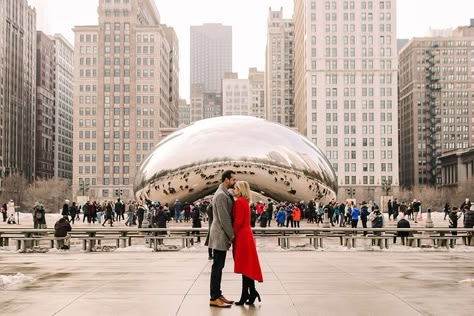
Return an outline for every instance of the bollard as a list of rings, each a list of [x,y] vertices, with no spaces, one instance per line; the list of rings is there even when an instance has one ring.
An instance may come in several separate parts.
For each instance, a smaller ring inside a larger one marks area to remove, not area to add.
[[[428,228],[433,228],[434,226],[431,216],[431,209],[428,209],[427,212],[427,216],[426,223],[425,227]]]

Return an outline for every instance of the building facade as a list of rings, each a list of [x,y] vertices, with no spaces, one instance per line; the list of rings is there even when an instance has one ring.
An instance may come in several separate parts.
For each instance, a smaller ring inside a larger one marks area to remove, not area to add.
[[[474,181],[474,146],[466,149],[460,149],[445,153],[439,157],[441,172],[441,185],[444,187],[457,187],[463,185],[470,186]]]
[[[74,164],[73,193],[84,194],[99,200],[122,198],[132,198],[134,180],[137,167],[149,153],[160,138],[159,128],[176,127],[178,109],[175,100],[176,79],[170,78],[171,74],[177,74],[176,57],[178,46],[176,37],[170,44],[169,39],[173,32],[160,24],[160,15],[153,0],[123,0],[117,1],[105,0],[98,3],[99,24],[94,26],[75,26],[74,80]]]
[[[399,185],[397,87],[397,72],[398,62],[396,32],[396,1],[332,1],[296,0],[294,10],[295,48],[295,119],[297,129],[317,145],[331,162],[337,174],[341,196],[362,197],[372,199],[382,194],[385,187],[395,190]]]
[[[253,117],[263,118],[265,117],[264,108],[264,103],[265,99],[264,94],[264,73],[259,71],[255,68],[250,68],[248,78],[246,79],[239,79],[237,73],[226,73],[223,82],[223,108],[222,116],[234,115],[255,116]]]
[[[199,120],[221,116],[222,116],[222,93],[206,92],[203,85],[199,84],[196,84],[192,86],[191,94],[190,113],[190,119],[191,123]]]
[[[210,23],[199,26],[191,26],[190,33],[190,69],[191,75],[190,79],[191,87],[191,92],[193,85],[199,84],[203,85],[203,91],[207,93],[222,93],[222,82],[225,73],[232,72],[232,27],[214,23]]]
[[[269,8],[269,15],[267,21],[267,34],[266,55],[265,78],[265,110],[266,119],[283,124],[290,127],[295,127],[294,96],[294,27],[293,20],[283,18],[283,10],[281,7],[280,11],[273,11]]]
[[[179,127],[183,126],[187,126],[190,125],[191,121],[190,110],[191,112],[191,107],[189,103],[184,99],[180,99],[179,102]]]
[[[224,79],[222,84],[223,90],[223,116],[240,115],[248,116],[250,112],[249,100],[250,86],[248,79],[238,79],[238,73],[227,73]]]
[[[401,184],[407,187],[419,185],[439,185],[443,183],[442,169],[438,158],[446,152],[460,149],[464,149],[474,145],[474,113],[471,109],[474,105],[473,85],[474,80],[474,21],[471,26],[458,28],[445,37],[413,38],[400,53],[399,87],[400,91],[399,101],[400,121],[400,152]]]
[[[55,68],[56,70],[55,48],[53,40],[47,35],[41,31],[37,31],[37,38],[36,71],[36,129],[35,133],[36,137],[35,163],[36,177],[42,179],[51,179],[54,175],[54,146],[53,137],[55,102]]]
[[[34,180],[35,172],[35,140],[36,106],[36,13],[34,9],[28,6],[27,0],[6,0],[0,2],[0,142],[0,181],[11,175],[21,175],[30,181]]]
[[[249,83],[249,115],[259,118],[265,118],[265,75],[263,71],[258,71],[257,68],[250,68],[248,77]]]
[[[74,50],[71,44],[60,34],[55,34],[52,38],[55,49],[55,104],[53,114],[54,123],[53,128],[54,173],[55,177],[70,179],[72,180],[73,160],[73,103],[74,75],[73,71],[74,63]]]

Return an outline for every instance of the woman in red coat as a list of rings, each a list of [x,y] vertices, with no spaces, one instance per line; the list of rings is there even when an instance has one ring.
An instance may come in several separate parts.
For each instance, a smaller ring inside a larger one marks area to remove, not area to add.
[[[253,304],[256,298],[261,301],[260,295],[255,288],[255,280],[263,283],[263,279],[258,257],[255,243],[250,225],[250,210],[249,206],[250,194],[250,188],[248,182],[244,181],[237,181],[234,186],[234,195],[236,198],[233,208],[233,227],[235,235],[233,243],[234,271],[236,273],[242,274],[242,292],[240,300],[235,305]]]

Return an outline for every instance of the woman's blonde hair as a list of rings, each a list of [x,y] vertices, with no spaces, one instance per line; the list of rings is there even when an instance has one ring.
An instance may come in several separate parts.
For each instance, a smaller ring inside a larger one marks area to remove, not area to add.
[[[237,181],[234,186],[238,191],[238,196],[236,197],[242,197],[246,199],[248,201],[250,201],[251,198],[250,193],[250,187],[248,182],[246,181]]]

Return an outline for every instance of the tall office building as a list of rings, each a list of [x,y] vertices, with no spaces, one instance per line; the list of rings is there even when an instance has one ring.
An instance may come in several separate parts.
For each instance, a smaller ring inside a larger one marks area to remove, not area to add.
[[[247,79],[239,79],[237,73],[226,73],[223,82],[223,116],[236,115],[252,116],[262,118],[264,118],[264,73],[259,71],[255,68],[249,68],[249,75]]]
[[[34,9],[28,6],[27,0],[5,0],[0,2],[0,181],[11,175],[22,175],[31,182],[35,175],[35,147],[36,89],[36,13]]]
[[[166,114],[167,116],[166,120],[164,120],[166,125],[161,127],[177,127],[179,123],[179,53],[179,41],[174,28],[163,25],[163,29],[165,33],[166,39],[170,47],[169,60],[169,103],[161,105],[167,107],[166,112],[162,111],[161,115]]]
[[[180,99],[179,102],[179,125],[177,126],[185,126],[190,125],[191,122],[190,117],[190,104],[184,99]]]
[[[269,8],[269,15],[267,21],[266,67],[265,70],[265,99],[266,117],[268,120],[280,123],[290,127],[295,127],[294,96],[294,28],[293,19],[283,19],[283,10],[281,7],[280,11],[273,11]]]
[[[176,78],[170,78],[178,73],[177,63],[178,43],[173,31],[168,27],[160,25],[160,16],[154,0],[100,0],[98,8],[99,24],[94,26],[75,26],[74,81],[74,153],[73,192],[78,195],[83,193],[95,199],[132,198],[133,184],[137,167],[160,139],[159,128],[176,127],[178,109],[173,108],[178,106],[175,92],[178,86]]]
[[[265,75],[263,71],[260,71],[256,68],[249,68],[249,72],[248,76],[250,92],[249,90],[249,115],[259,118],[265,118]]]
[[[437,185],[443,182],[442,168],[439,162],[440,156],[454,150],[462,150],[474,145],[474,89],[474,19],[470,26],[460,27],[450,32],[437,32],[444,37],[436,37],[414,38],[400,52],[399,80],[400,142],[401,185],[409,187],[420,185]],[[451,177],[447,174],[445,180]]]
[[[297,129],[315,143],[326,155],[337,173],[341,196],[355,196],[359,195],[370,198],[377,197],[389,188],[393,190],[399,186],[398,146],[397,78],[396,1],[339,1],[295,0],[294,16],[295,38],[295,103],[296,123]]]
[[[60,34],[55,34],[52,38],[55,49],[55,97],[53,133],[54,167],[54,176],[61,178],[72,179],[73,157],[73,93],[74,75],[73,71],[74,63],[74,50],[71,44]]]
[[[191,26],[190,33],[190,62],[191,76],[190,80],[191,116],[191,122],[222,115],[222,82],[225,73],[232,71],[232,27],[219,24],[212,23],[199,26]]]
[[[222,94],[213,92],[206,92],[203,84],[193,84],[191,91],[190,114],[190,122],[192,123],[199,120],[221,116],[222,116]]]
[[[232,27],[214,23],[210,23],[199,26],[191,26],[190,33],[191,46],[190,47],[190,62],[191,76],[190,80],[191,86],[195,84],[202,84],[204,92],[218,93],[222,93],[222,82],[225,73],[232,72]]]
[[[47,35],[41,31],[37,31],[37,43],[36,47],[37,51],[36,58],[36,149],[35,153],[36,157],[35,161],[36,165],[36,178],[49,179],[54,176],[54,165],[53,132],[55,104],[55,48],[53,40]]]

